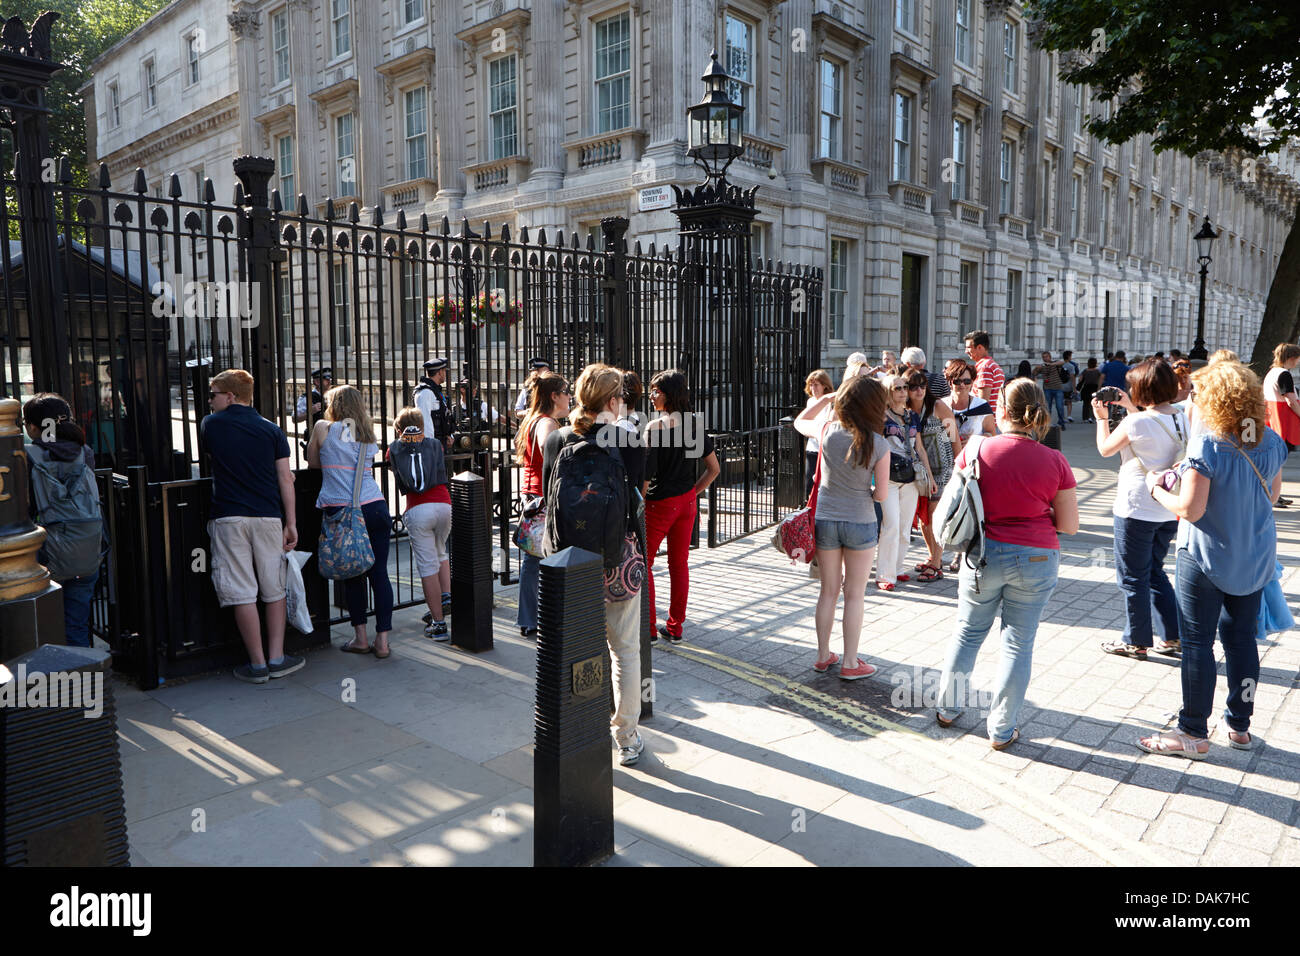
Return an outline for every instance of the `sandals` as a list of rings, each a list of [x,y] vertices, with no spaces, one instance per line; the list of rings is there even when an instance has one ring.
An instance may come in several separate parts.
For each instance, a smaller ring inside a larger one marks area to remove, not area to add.
[[[1101,648],[1104,653],[1143,661],[1147,660],[1147,648],[1126,644],[1120,641],[1108,641],[1101,644]]]
[[[883,581],[877,581],[876,585],[879,590],[893,592],[896,587],[894,583]]]
[[[1018,741],[1020,736],[1018,729],[1013,729],[1012,735],[1008,740],[1000,742],[990,740],[990,745],[993,750],[1000,751],[1005,750]]]
[[[1165,641],[1161,641],[1153,648],[1155,652],[1167,656],[1181,656],[1181,641],[1175,641],[1169,642]]]
[[[1207,738],[1195,738],[1174,730],[1174,732],[1162,733],[1139,739],[1136,743],[1139,749],[1151,754],[1189,759],[1198,761],[1206,759],[1209,754],[1208,748],[1204,752],[1197,750],[1197,744],[1203,741],[1208,742]],[[1177,747],[1167,744],[1170,739],[1178,741]]]
[[[950,728],[955,722],[956,718],[945,718],[940,711],[936,711],[936,721],[941,728]]]
[[[829,657],[823,661],[817,661],[813,666],[814,671],[820,673],[824,673],[833,665],[839,662],[840,658],[834,652],[830,652]]]
[[[350,641],[340,647],[340,650],[346,653],[361,654],[373,654],[373,647],[369,645],[363,648],[355,646],[354,641]]]
[[[388,650],[381,654],[375,646],[373,649],[374,655],[376,658],[381,660],[389,658],[391,655],[391,645]]]
[[[926,564],[918,577],[918,581],[924,583],[929,583],[943,578],[943,572],[940,566]]]
[[[948,565],[947,570],[952,573],[956,573],[960,571],[962,558],[959,556]]]
[[[1246,734],[1249,738],[1248,742],[1244,743],[1239,742],[1233,739],[1232,733],[1239,733],[1235,731],[1229,731],[1227,738],[1229,745],[1234,749],[1246,751],[1252,751],[1258,749],[1263,746],[1264,742],[1262,738],[1255,734],[1250,732],[1240,732]]]
[[[898,574],[896,580],[899,582],[906,582],[910,581],[910,575],[906,574]]]

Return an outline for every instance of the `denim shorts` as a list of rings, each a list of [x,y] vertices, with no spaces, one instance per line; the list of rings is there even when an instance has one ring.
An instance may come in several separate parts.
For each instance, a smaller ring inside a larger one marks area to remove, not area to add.
[[[815,545],[820,550],[830,550],[839,549],[859,551],[874,547],[878,539],[878,525],[874,523],[863,523],[829,520],[815,520]]]

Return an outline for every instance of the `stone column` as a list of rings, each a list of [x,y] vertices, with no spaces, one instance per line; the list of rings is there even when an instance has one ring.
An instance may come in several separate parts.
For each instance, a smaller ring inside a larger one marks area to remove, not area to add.
[[[386,182],[404,179],[402,154],[398,148],[398,168],[394,179],[390,180],[391,171],[385,168],[383,160],[383,78],[374,70],[381,58],[383,7],[374,3],[354,2],[351,7],[355,25],[353,32],[354,54],[358,84],[356,127],[359,133],[358,156],[360,163],[357,180],[358,197],[363,205],[374,205],[381,202],[381,188]],[[396,142],[402,144],[404,115],[400,97],[394,97],[394,129]],[[426,121],[433,115],[426,104]]]
[[[874,38],[867,51],[867,129],[875,132],[867,138],[868,194],[870,199],[876,202],[888,200],[888,183],[891,177],[890,161],[892,144],[893,94],[890,62],[892,47],[894,4],[881,1],[869,3],[867,32]]]
[[[258,54],[257,48],[261,14],[250,4],[238,3],[227,17],[233,44],[236,64],[240,137],[240,154],[253,155],[260,152],[260,139],[254,136],[254,116],[260,100],[260,89],[257,70]]]
[[[810,165],[814,147],[814,124],[818,118],[817,57],[812,35],[813,0],[787,0],[783,7],[782,17],[786,28],[785,35],[787,47],[781,53],[787,68],[786,94],[788,106],[783,124],[786,131],[783,171],[789,187],[797,191],[812,183]],[[801,49],[794,49],[792,34],[795,29],[804,30],[806,40]],[[844,99],[848,102],[848,87],[846,78]]]
[[[313,17],[311,0],[289,0],[290,63],[294,108],[295,181],[297,192],[304,194],[311,205],[325,198],[320,183],[319,156],[329,156],[328,143],[321,141],[315,114],[316,107],[309,97],[315,75],[315,48],[313,42]],[[297,197],[281,197],[286,208],[296,203]]]
[[[437,6],[437,25],[435,30],[436,114],[438,178],[438,191],[434,200],[442,205],[443,213],[455,222],[465,196],[464,178],[461,168],[465,163],[464,89],[466,69],[465,45],[454,35],[461,27],[461,5],[459,0],[442,0]]]
[[[999,197],[1000,146],[1002,138],[1002,26],[1010,0],[983,0],[983,20],[984,54],[982,94],[991,105],[984,108],[981,126],[981,199],[988,208],[986,223],[989,232],[996,233],[1000,227],[998,217],[1000,213]]]
[[[566,160],[563,144],[565,134],[564,29],[564,3],[560,0],[533,0],[530,30],[531,49],[533,113],[527,137],[532,139],[531,155],[532,163],[529,185],[549,189],[558,189],[563,183]],[[667,11],[665,27],[666,41],[655,31],[655,45],[673,41],[670,23],[673,4],[669,3],[658,8]],[[657,111],[661,98],[657,89],[653,101]],[[661,62],[657,54],[652,62],[657,66]],[[662,13],[652,16],[666,16]]]
[[[934,192],[934,214],[940,218],[952,218],[951,184],[943,181],[942,177],[945,161],[953,157],[952,79],[955,56],[955,0],[934,0],[932,7],[933,27],[931,68],[939,75],[930,85],[928,185]],[[970,160],[968,143],[967,164]]]

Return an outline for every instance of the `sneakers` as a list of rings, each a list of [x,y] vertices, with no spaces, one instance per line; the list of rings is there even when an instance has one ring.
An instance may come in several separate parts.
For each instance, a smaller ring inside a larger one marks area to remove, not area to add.
[[[441,597],[442,609],[444,616],[450,613],[452,608],[452,597],[450,593],[444,593]]]
[[[669,632],[666,626],[659,626],[658,631],[659,635],[667,639],[670,644],[677,645],[683,642],[685,636],[681,635],[674,635]]]
[[[445,642],[449,640],[449,634],[447,625],[445,621],[431,622],[425,630],[425,636],[429,637],[438,642]]]
[[[844,680],[856,680],[865,678],[873,675],[876,671],[875,667],[858,658],[857,666],[853,668],[846,668],[842,666],[839,671],[839,677]]]
[[[286,654],[281,664],[276,664],[268,661],[269,678],[275,678],[283,677],[302,669],[305,665],[305,658]]]
[[[1066,420],[1067,423],[1074,423],[1075,420],[1071,417],[1067,417]]]
[[[644,741],[638,731],[636,735],[629,744],[619,747],[619,763],[623,766],[630,766],[636,763],[644,750]]]
[[[649,642],[653,645],[658,643],[659,639],[659,635],[658,630],[652,629],[649,636]]]
[[[257,684],[266,683],[269,679],[270,675],[270,671],[268,667],[254,668],[249,664],[243,664],[233,670],[233,675],[238,679],[245,682]]]

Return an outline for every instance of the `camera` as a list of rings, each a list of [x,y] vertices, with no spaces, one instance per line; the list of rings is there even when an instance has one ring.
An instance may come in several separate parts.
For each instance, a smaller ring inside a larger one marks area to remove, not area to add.
[[[1094,399],[1103,403],[1110,404],[1119,402],[1122,398],[1122,392],[1119,388],[1112,386],[1106,386],[1097,390],[1094,396]]]

